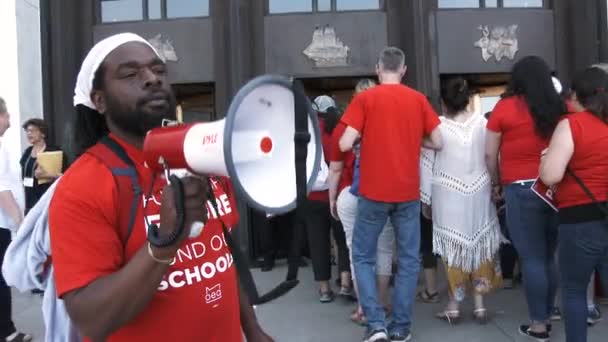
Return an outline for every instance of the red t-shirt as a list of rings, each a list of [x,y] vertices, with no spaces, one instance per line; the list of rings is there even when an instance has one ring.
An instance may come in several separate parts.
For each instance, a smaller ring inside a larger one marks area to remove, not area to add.
[[[568,167],[580,178],[599,201],[607,201],[608,189],[608,125],[599,118],[588,112],[581,112],[567,116],[569,122],[575,147],[574,152]],[[562,181],[558,186],[556,195],[559,208],[564,208],[593,203],[592,199],[587,195],[571,176],[566,173]]]
[[[345,188],[352,185],[354,172],[355,156],[352,151],[342,152],[339,147],[339,141],[343,134],[347,126],[340,121],[332,133],[331,149],[329,158],[331,162],[343,162],[343,167],[338,186],[338,195]]]
[[[500,168],[501,180],[503,184],[508,184],[522,180],[535,180],[539,175],[540,155],[543,150],[548,147],[549,140],[541,137],[537,134],[531,114],[524,99],[518,96],[512,96],[500,100],[496,105],[488,121],[487,128],[491,131],[502,134],[500,150]]]
[[[96,280],[118,271],[147,243],[147,232],[144,216],[152,223],[159,220],[161,191],[166,182],[162,177],[156,177],[152,193],[148,194],[152,180],[152,174],[144,165],[141,151],[119,141],[135,164],[145,194],[141,200],[135,225],[125,248],[121,239],[118,207],[131,204],[119,203],[118,191],[109,169],[93,156],[86,154],[79,158],[68,170],[58,184],[51,202],[49,215],[50,235],[57,293],[59,297],[73,290],[84,287]],[[210,219],[199,237],[186,240],[178,252],[175,265],[170,266],[153,299],[141,314],[108,338],[108,342],[129,341],[179,341],[242,342],[242,337],[237,280],[232,256],[225,241],[217,213],[212,208],[210,203],[206,203]],[[213,181],[220,217],[229,228],[238,223],[238,216],[231,189],[224,190]]]
[[[347,125],[361,133],[360,194],[371,200],[391,203],[418,200],[420,196],[419,183],[420,183],[419,166],[420,153],[423,137],[430,134],[440,123],[439,118],[424,95],[402,84],[384,84],[372,88],[356,95],[341,120]]]
[[[328,160],[330,150],[331,142],[331,135],[325,132],[325,120],[319,117],[318,119],[321,136],[322,149],[324,154],[324,158],[325,158],[324,162],[329,163]],[[325,191],[315,191],[310,193],[308,197],[309,200],[329,202],[329,193],[326,189]]]

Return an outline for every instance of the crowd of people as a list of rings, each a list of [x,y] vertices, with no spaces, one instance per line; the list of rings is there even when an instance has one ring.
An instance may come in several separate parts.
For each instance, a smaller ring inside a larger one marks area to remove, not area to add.
[[[512,287],[517,278],[512,269],[519,264],[530,319],[519,326],[519,333],[535,341],[550,341],[553,320],[563,318],[568,342],[587,341],[587,327],[602,318],[594,301],[594,277],[599,277],[605,296],[608,292],[608,69],[593,65],[579,73],[567,88],[558,83],[546,63],[535,55],[522,58],[514,65],[506,92],[488,115],[470,109],[474,87],[462,76],[441,77],[439,115],[425,95],[403,84],[407,68],[403,51],[392,46],[381,51],[376,69],[378,80],[361,79],[343,115],[332,97],[325,95],[315,98],[311,106],[318,116],[324,160],[329,170],[325,185],[314,189],[302,209],[306,215],[269,217],[265,232],[267,248],[261,270],[272,270],[280,243],[277,237],[280,226],[293,226],[305,235],[321,303],[332,303],[332,244],[339,271],[337,294],[358,302],[350,320],[367,327],[364,342],[402,342],[412,340],[414,302],[439,303],[438,271],[443,270],[448,283],[447,304],[435,317],[454,325],[461,319],[461,305],[469,290],[474,302],[473,317],[481,325],[492,319],[485,298],[500,287]],[[32,282],[31,290],[45,289],[45,310],[47,341],[140,341],[159,340],[192,341],[273,341],[258,322],[232,261],[228,232],[239,221],[230,180],[220,177],[184,177],[184,227],[208,217],[203,234],[190,240],[187,227],[171,243],[156,243],[146,235],[154,228],[160,236],[171,236],[178,222],[173,187],[143,164],[142,145],[146,132],[176,117],[176,101],[167,78],[167,67],[151,44],[135,34],[118,34],[96,44],[84,60],[75,88],[74,105],[77,113],[73,141],[78,159],[68,168],[55,173],[44,169],[37,161],[41,152],[58,150],[46,143],[48,125],[36,118],[22,124],[31,146],[26,149],[17,168],[12,166],[4,148],[0,162],[0,252],[12,261],[21,241],[46,230],[48,238],[40,244],[40,268],[51,281]],[[17,331],[11,320],[11,285],[22,281],[22,266],[5,260],[0,285],[0,337],[9,342],[32,341],[31,335]],[[0,98],[0,137],[9,127],[6,105]],[[417,293],[418,278],[422,268],[426,288]],[[165,324],[174,317],[180,317],[180,324]],[[10,248],[12,230],[18,234]]]
[[[567,341],[586,341],[586,328],[602,319],[595,301],[595,275],[599,274],[604,294],[608,293],[608,235],[606,202],[608,191],[608,162],[603,154],[608,153],[607,99],[608,74],[602,65],[595,65],[580,73],[569,87],[564,87],[541,58],[533,56],[523,57],[514,65],[506,90],[492,111],[483,115],[473,110],[470,102],[475,90],[463,76],[441,77],[441,115],[436,114],[425,96],[401,84],[406,68],[400,49],[388,48],[381,53],[377,70],[379,85],[368,79],[359,81],[353,98],[328,139],[322,141],[330,171],[328,179],[329,210],[334,219],[333,227],[345,231],[347,255],[341,242],[335,247],[341,259],[348,255],[357,308],[352,314],[352,320],[367,327],[365,341],[407,341],[411,339],[412,302],[438,303],[441,299],[437,284],[439,259],[448,282],[447,306],[435,317],[455,325],[461,317],[461,304],[470,288],[474,301],[473,318],[484,325],[491,319],[483,298],[497,288],[512,288],[518,279],[522,279],[530,322],[522,322],[518,333],[536,341],[550,341],[552,321],[565,319]],[[325,95],[315,99],[314,104],[322,124],[326,116],[329,101]],[[421,264],[426,289],[416,294],[416,282]],[[330,302],[327,293],[328,276],[320,288],[321,302]],[[326,248],[322,260],[325,268],[330,264],[330,258]],[[346,275],[345,261],[340,260],[340,273]],[[318,243],[318,236],[310,236],[309,244]],[[341,277],[341,295],[348,283]],[[389,288],[392,279],[394,283],[391,300]],[[551,194],[541,192],[547,185]],[[519,277],[514,271],[517,263],[519,267]]]

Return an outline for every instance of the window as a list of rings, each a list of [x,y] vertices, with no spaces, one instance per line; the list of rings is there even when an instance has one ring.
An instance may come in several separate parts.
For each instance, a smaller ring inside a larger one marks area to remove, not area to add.
[[[311,0],[291,0],[287,1],[283,0],[269,0],[269,13],[278,14],[283,13],[306,12],[312,12],[312,5],[313,5]]]
[[[439,0],[438,3],[438,7],[441,8],[476,8],[480,7],[480,1],[478,0]]]
[[[167,12],[167,18],[177,18],[198,17],[209,16],[209,0],[166,0]]]
[[[148,0],[148,19],[154,20],[157,19],[161,19],[162,17],[162,7],[161,0]]]
[[[438,8],[446,9],[465,8],[542,8],[544,3],[543,0],[473,0],[438,0]]]
[[[100,18],[102,23],[106,23],[130,21],[153,20],[195,17],[205,17],[210,15],[210,0],[100,0]]]
[[[319,12],[340,11],[367,10],[380,10],[385,0],[268,0],[268,13],[271,14],[298,13],[308,13]]]
[[[503,0],[503,7],[513,7],[526,8],[533,7],[538,8],[543,7],[543,1],[541,0]]]
[[[318,0],[318,11],[321,12],[331,11],[331,0]]]
[[[143,19],[143,11],[142,0],[101,0],[101,18],[102,22],[112,22],[135,21]]]
[[[359,10],[379,10],[380,6],[379,0],[336,0],[336,7],[338,11]]]

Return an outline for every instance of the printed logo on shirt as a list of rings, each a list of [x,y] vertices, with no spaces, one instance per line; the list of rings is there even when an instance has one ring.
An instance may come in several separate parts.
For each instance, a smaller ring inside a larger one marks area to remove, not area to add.
[[[160,283],[157,290],[161,292],[183,288],[199,284],[205,287],[204,300],[206,304],[218,306],[222,298],[221,282],[213,281],[213,279],[230,270],[233,265],[233,259],[223,233],[216,230],[205,232],[205,226],[199,238],[189,240],[177,251],[175,264],[169,270]],[[209,221],[207,226],[221,218],[227,221],[231,220],[228,215],[234,215],[232,205],[227,194],[222,191],[215,191],[217,211],[210,200],[205,204]],[[160,208],[161,190],[151,196],[143,198],[145,209],[147,213],[145,227],[147,233],[147,224],[160,224]],[[214,190],[218,190],[218,182],[211,181]],[[209,283],[215,284],[209,288]]]
[[[212,288],[206,287],[205,288],[205,300],[206,304],[210,304],[215,302],[221,299],[222,297],[222,293],[221,284],[215,284],[217,285],[210,287]]]

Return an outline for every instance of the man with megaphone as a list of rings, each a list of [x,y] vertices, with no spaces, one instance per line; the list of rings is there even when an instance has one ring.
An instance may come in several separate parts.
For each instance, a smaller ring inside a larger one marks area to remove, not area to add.
[[[226,178],[205,178],[194,176],[177,179],[168,172],[157,174],[146,164],[142,150],[147,132],[162,125],[163,120],[175,120],[176,104],[167,76],[167,67],[155,49],[144,39],[134,34],[125,33],[112,36],[97,43],[88,54],[79,73],[74,98],[77,114],[75,131],[79,157],[57,184],[49,210],[50,235],[57,293],[64,301],[71,320],[87,341],[213,341],[231,342],[242,341],[243,333],[248,341],[274,341],[260,327],[246,295],[241,292],[232,254],[223,228],[236,226],[238,215],[230,183]]]

